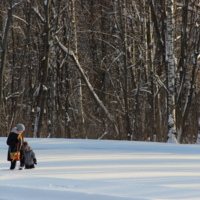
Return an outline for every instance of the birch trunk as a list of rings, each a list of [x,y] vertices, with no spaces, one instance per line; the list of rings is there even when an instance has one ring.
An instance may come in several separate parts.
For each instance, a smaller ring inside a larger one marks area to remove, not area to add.
[[[166,58],[168,65],[168,75],[167,73],[168,79],[168,142],[171,143],[177,143],[176,136],[175,138],[176,130],[176,119],[175,100],[175,76],[176,78],[175,71],[174,52],[174,42],[173,38],[174,36],[173,11],[173,0],[167,0],[167,41],[166,54],[167,58]]]

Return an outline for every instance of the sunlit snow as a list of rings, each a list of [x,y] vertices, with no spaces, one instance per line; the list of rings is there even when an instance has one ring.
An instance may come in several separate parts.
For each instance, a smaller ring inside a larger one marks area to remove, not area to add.
[[[0,200],[171,200],[175,199],[186,200],[200,200],[200,145],[185,145],[164,143],[146,142],[120,141],[96,140],[66,139],[53,139],[25,138],[34,151],[38,162],[35,169],[27,170],[9,170],[10,163],[7,160],[7,151],[6,138],[0,138]]]

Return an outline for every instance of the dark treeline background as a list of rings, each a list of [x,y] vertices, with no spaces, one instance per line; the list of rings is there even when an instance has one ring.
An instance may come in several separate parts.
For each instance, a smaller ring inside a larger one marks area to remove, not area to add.
[[[0,136],[6,136],[12,127],[21,122],[26,126],[25,137],[46,137],[130,140],[189,143],[195,143],[198,137],[199,125],[199,78],[198,73],[200,65],[199,58],[200,28],[200,0],[47,0],[0,0],[0,34],[1,48],[0,54],[1,58],[0,69]]]

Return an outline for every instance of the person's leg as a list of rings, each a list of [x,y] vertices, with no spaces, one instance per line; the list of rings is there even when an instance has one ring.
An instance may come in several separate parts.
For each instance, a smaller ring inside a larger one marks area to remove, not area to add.
[[[25,157],[23,156],[21,160],[20,158],[20,163],[19,170],[20,170],[24,169],[25,163]]]
[[[11,170],[15,169],[16,165],[16,160],[12,160],[14,161],[11,161],[11,165],[10,168]]]
[[[34,164],[33,164],[29,166],[31,168],[29,169],[35,168]]]
[[[25,157],[24,150],[21,150],[20,153],[20,166],[23,167],[24,167],[25,163]]]
[[[20,163],[19,170],[23,170],[25,166],[25,154],[23,149],[21,150],[20,151]]]
[[[30,166],[29,165],[25,165],[25,169],[30,169]]]
[[[22,167],[20,163],[19,170],[23,170],[24,168],[23,164]]]

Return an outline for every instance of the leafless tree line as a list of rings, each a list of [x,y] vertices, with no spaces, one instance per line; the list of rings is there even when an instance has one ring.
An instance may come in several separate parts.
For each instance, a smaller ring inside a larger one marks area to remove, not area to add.
[[[199,54],[200,36],[200,0],[77,0],[0,0],[0,39],[1,43],[0,84],[0,136],[6,136],[10,129],[17,123],[24,123],[26,127],[25,137],[43,137],[128,140],[189,143],[196,143],[200,124],[199,101],[199,76],[200,58]]]

